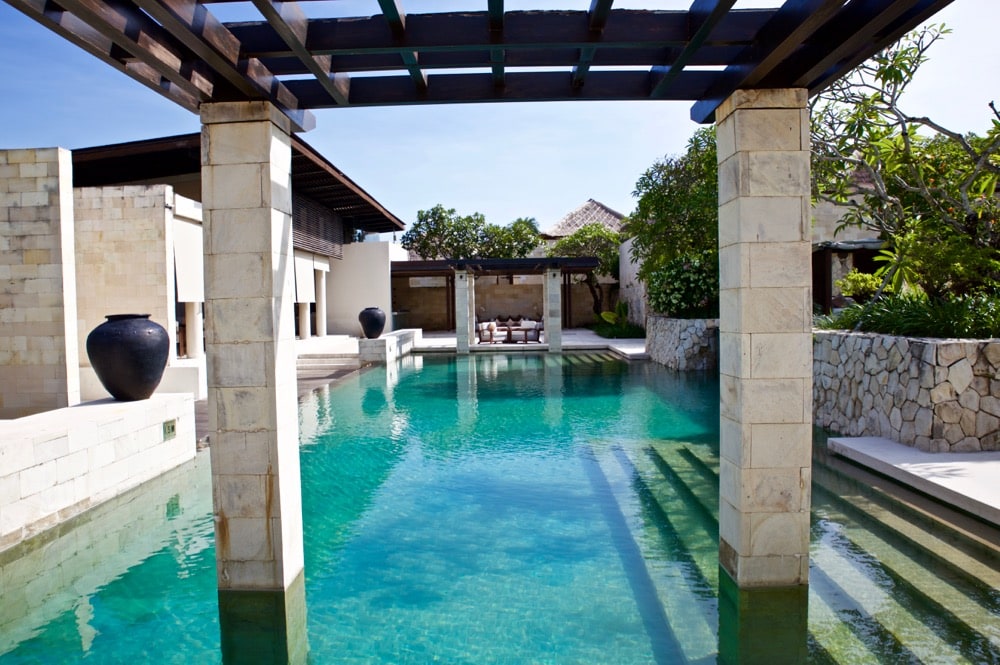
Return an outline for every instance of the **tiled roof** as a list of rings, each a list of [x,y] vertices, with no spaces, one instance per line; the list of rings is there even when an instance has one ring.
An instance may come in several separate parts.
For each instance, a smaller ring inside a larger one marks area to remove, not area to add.
[[[614,231],[620,231],[624,215],[590,198],[587,202],[565,216],[548,231],[543,232],[544,236],[559,238],[570,235],[586,225],[592,223],[599,223]]]

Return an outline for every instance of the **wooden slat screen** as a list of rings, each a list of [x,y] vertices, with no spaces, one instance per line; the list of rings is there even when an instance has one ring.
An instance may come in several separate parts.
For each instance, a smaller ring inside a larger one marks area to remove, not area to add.
[[[311,199],[296,194],[293,201],[293,243],[294,247],[337,259],[343,259],[344,227],[343,220],[331,210]]]

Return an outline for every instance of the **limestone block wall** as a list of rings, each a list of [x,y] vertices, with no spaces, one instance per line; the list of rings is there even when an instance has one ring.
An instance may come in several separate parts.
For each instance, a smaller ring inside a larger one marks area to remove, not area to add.
[[[71,154],[63,148],[0,150],[0,419],[15,418],[78,403],[80,399],[78,368],[75,269],[74,263]]]
[[[76,222],[76,275],[78,287],[77,304],[79,327],[78,353],[82,365],[89,367],[85,346],[86,338],[90,331],[105,320],[107,313],[149,313],[151,319],[166,328],[171,340],[169,362],[176,358],[175,265],[173,255],[173,219],[168,203],[173,201],[173,189],[165,184],[74,189],[74,211]]]
[[[196,447],[193,397],[188,394],[169,394],[135,402],[99,401],[0,422],[0,551],[116,496],[194,457]]]
[[[652,360],[673,369],[684,371],[703,370],[714,370],[718,368],[719,352],[719,323],[717,319],[677,319],[659,315],[648,315],[647,322],[646,350]]]
[[[814,424],[848,436],[880,436],[930,452],[1000,450],[1000,340],[945,340],[897,337],[879,334],[814,331]]]

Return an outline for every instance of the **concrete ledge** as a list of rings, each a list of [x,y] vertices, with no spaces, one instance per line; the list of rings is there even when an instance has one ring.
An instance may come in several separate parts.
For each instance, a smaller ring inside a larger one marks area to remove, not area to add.
[[[190,394],[164,394],[137,402],[97,401],[11,420],[0,421],[0,551],[116,496],[194,457],[196,451],[195,436],[194,399]]]
[[[375,339],[364,338],[359,340],[359,361],[386,364],[411,353],[420,342],[422,338],[422,329],[415,328],[413,329],[401,329],[387,333]]]
[[[1000,485],[997,481],[1000,476],[1000,452],[958,453],[928,453],[880,437],[862,437],[854,438],[830,437],[827,444],[830,451],[861,464],[933,497],[977,516],[1000,527]]]

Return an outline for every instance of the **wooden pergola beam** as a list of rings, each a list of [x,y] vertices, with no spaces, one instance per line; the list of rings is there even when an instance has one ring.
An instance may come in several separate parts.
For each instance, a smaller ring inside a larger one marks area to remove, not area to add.
[[[499,43],[503,41],[504,19],[504,5],[503,0],[488,0],[489,33],[492,43]],[[489,52],[490,65],[495,87],[502,87],[505,82],[505,68],[506,52],[502,47],[492,46]]]
[[[650,91],[648,71],[596,71],[589,74],[586,87],[574,87],[569,72],[508,72],[505,77],[505,85],[501,88],[495,87],[491,73],[475,74],[448,74],[430,75],[427,94],[420,95],[414,90],[408,76],[364,77],[352,79],[351,106],[398,105],[425,103],[464,103],[521,101],[622,100],[648,99]],[[695,99],[711,85],[713,72],[682,72],[664,99],[685,100]],[[289,86],[302,103],[312,108],[329,108],[328,98],[310,81],[288,81]]]
[[[497,45],[507,49],[531,48],[535,49],[584,48],[592,45],[589,11],[559,11],[541,12],[509,11],[504,14],[502,41],[497,43],[490,29],[490,15],[486,12],[412,14],[407,16],[404,42],[396,41],[382,16],[352,19],[327,18],[310,20],[307,47],[311,53],[337,55],[396,53],[405,50],[424,52],[487,50]],[[689,41],[689,23],[686,11],[611,10],[602,34],[601,48],[645,48],[684,47]],[[754,40],[758,28],[763,25],[775,14],[775,10],[745,10],[735,16],[731,13],[721,19],[706,44],[747,46]],[[227,24],[228,29],[244,43],[253,46],[247,54],[259,58],[290,56],[290,51],[265,21]]]

